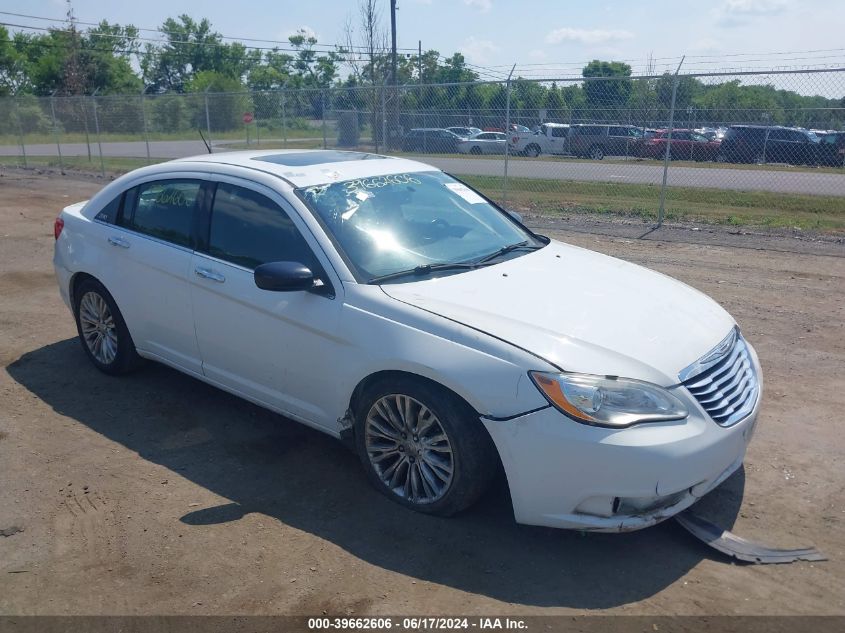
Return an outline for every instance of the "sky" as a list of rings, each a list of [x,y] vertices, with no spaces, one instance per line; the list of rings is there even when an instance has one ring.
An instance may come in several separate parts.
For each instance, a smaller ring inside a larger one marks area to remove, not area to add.
[[[506,76],[512,64],[518,64],[517,75],[528,77],[569,77],[578,75],[585,62],[594,58],[629,62],[635,74],[646,72],[649,55],[653,56],[656,73],[675,67],[681,55],[686,55],[685,71],[768,67],[845,66],[845,41],[841,27],[845,22],[845,0],[654,0],[648,2],[605,0],[400,0],[397,15],[398,47],[415,50],[420,40],[424,50],[435,49],[447,56],[459,50],[484,80]],[[246,2],[218,2],[195,0],[144,0],[140,2],[93,0],[73,0],[74,15],[81,21],[130,23],[143,28],[157,28],[165,18],[182,14],[209,18],[216,30],[226,36],[283,40],[301,27],[316,34],[321,45],[343,42],[346,17],[357,15],[357,0],[250,0]],[[61,19],[67,10],[65,0],[0,0],[0,10]],[[45,26],[47,22],[2,15],[0,21]],[[385,24],[389,26],[389,0],[383,0]]]

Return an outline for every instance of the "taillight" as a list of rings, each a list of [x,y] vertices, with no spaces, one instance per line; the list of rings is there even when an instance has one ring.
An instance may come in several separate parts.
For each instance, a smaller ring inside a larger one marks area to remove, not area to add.
[[[57,241],[64,227],[64,221],[61,216],[56,218],[54,225],[54,237]]]
[[[518,136],[515,136],[511,138],[513,144],[516,144],[518,142],[519,138]]]

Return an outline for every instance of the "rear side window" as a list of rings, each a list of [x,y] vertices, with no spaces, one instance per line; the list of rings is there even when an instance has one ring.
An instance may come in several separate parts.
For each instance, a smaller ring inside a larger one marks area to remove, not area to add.
[[[202,182],[194,180],[185,180],[179,179],[150,182],[139,186],[135,190],[135,202],[131,215],[125,222],[127,227],[141,233],[183,246],[192,247],[192,228],[194,213],[198,203]]]
[[[209,254],[222,260],[251,269],[265,263],[279,261],[296,261],[314,269],[315,262],[309,246],[284,210],[267,197],[249,189],[221,182],[217,187],[212,208],[209,241]]]
[[[124,194],[120,194],[114,199],[102,208],[102,211],[98,212],[94,219],[103,222],[111,224],[116,223],[118,215],[123,199]]]
[[[551,133],[552,137],[562,138],[567,136],[567,128],[556,127],[551,128]]]

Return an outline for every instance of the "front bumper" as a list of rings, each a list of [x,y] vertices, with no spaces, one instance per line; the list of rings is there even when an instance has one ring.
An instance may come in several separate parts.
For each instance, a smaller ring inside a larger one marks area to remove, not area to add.
[[[619,430],[584,425],[568,419],[552,406],[508,421],[482,419],[498,450],[507,476],[516,521],[525,524],[571,529],[613,532],[631,531],[651,526],[687,508],[726,479],[740,467],[757,420],[762,394],[762,384],[754,409],[747,417],[730,427],[718,426],[683,388],[679,386],[674,392],[687,403],[690,414],[686,420],[641,425]],[[759,378],[760,368],[755,355],[754,361]]]

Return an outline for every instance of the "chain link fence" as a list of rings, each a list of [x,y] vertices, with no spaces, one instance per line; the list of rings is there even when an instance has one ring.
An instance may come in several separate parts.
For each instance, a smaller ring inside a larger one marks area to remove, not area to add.
[[[681,218],[732,223],[777,224],[792,223],[817,228],[845,228],[842,212],[845,195],[845,69],[689,74],[624,77],[569,78],[421,85],[366,85],[349,88],[293,89],[248,92],[64,97],[19,96],[0,100],[0,158],[8,164],[90,168],[106,174],[149,162],[204,153],[206,140],[216,152],[243,149],[292,149],[337,148],[416,157],[468,181],[492,198],[524,213],[560,214],[612,212],[659,220]]]

